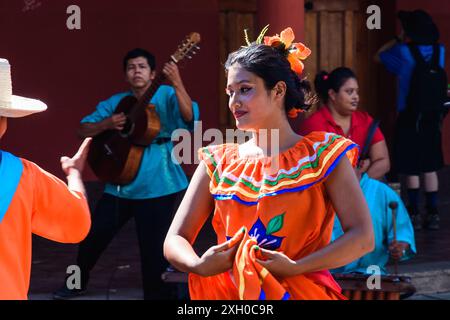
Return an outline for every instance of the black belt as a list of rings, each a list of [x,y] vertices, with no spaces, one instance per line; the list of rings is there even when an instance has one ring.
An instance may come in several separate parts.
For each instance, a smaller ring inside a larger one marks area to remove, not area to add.
[[[160,145],[168,142],[171,141],[171,138],[167,137],[161,137],[154,139],[152,142],[152,144],[156,144]]]

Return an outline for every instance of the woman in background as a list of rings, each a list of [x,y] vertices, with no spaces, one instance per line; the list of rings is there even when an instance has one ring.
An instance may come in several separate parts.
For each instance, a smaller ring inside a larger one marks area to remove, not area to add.
[[[373,121],[372,117],[366,112],[358,110],[359,102],[358,83],[354,73],[350,68],[341,67],[334,70],[330,73],[323,71],[317,75],[314,82],[316,91],[322,104],[320,108],[308,118],[302,122],[298,130],[299,134],[304,135],[314,131],[319,131],[332,132],[348,138],[357,144],[362,151],[369,132],[370,127]],[[361,159],[357,174],[367,173],[371,178],[380,179],[390,170],[390,164],[388,150],[384,137],[379,128],[377,128],[369,147],[368,159]]]

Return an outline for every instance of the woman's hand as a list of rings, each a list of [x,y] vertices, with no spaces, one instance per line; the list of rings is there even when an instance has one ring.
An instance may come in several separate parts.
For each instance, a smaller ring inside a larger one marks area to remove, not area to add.
[[[222,273],[231,269],[234,261],[237,250],[243,238],[244,234],[243,232],[238,232],[234,237],[227,241],[221,244],[210,247],[200,258],[199,263],[196,267],[194,272],[202,276],[211,276]]]
[[[296,262],[291,259],[284,254],[280,252],[268,250],[261,248],[259,249],[264,260],[256,258],[256,261],[268,270],[272,275],[282,278],[287,277],[294,276],[299,274]]]

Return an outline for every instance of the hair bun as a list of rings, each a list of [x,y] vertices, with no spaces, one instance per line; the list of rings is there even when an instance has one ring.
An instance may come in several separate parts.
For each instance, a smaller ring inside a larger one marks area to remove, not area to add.
[[[356,79],[356,76],[352,70],[346,67],[338,67],[329,73],[323,70],[319,72],[316,76],[314,81],[315,89],[321,100],[325,103],[328,101],[328,92],[330,88],[337,93],[341,87],[348,79],[352,78]]]

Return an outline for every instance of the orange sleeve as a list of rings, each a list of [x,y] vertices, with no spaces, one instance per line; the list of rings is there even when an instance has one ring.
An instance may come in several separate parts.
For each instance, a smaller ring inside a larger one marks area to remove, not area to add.
[[[78,243],[86,237],[89,231],[91,222],[89,207],[85,196],[81,193],[69,190],[66,183],[32,163],[22,159],[24,165],[32,172],[34,185],[32,223],[32,232],[47,239],[64,243]]]

